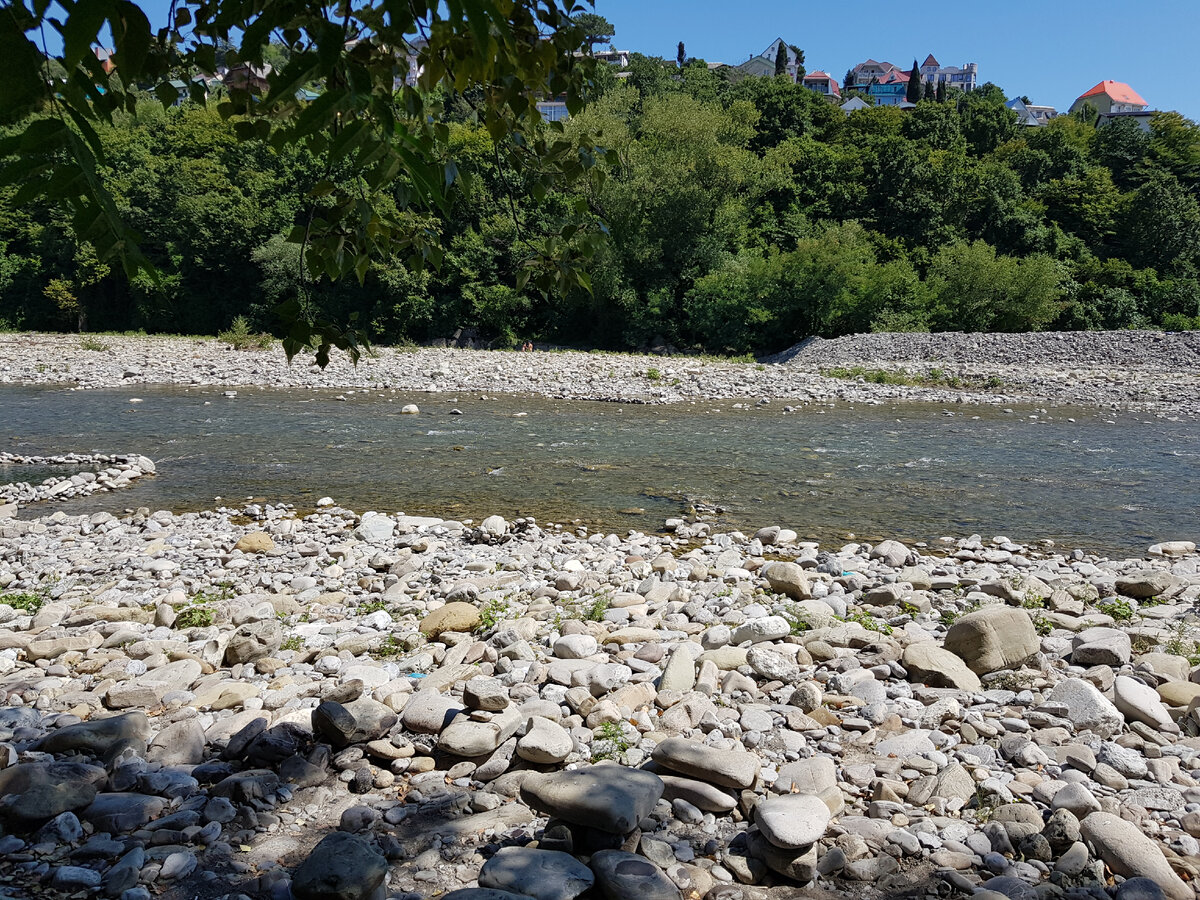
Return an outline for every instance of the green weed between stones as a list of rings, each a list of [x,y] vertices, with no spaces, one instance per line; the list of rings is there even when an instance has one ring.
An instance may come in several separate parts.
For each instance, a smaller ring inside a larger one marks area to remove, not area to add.
[[[21,592],[0,594],[0,603],[8,605],[14,609],[30,615],[36,614],[44,604],[47,599],[46,593],[39,592]]]
[[[1117,599],[1109,602],[1097,604],[1097,609],[1102,613],[1108,615],[1116,621],[1128,621],[1132,620],[1134,614],[1133,609],[1127,601],[1121,599]]]

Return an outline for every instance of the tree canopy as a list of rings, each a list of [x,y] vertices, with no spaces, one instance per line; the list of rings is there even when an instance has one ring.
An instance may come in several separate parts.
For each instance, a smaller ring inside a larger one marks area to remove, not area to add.
[[[7,171],[44,152],[45,170],[30,170],[34,179],[49,177],[67,149],[8,151],[0,194],[0,327],[215,333],[240,315],[253,327],[289,339],[274,310],[299,296],[311,321],[347,322],[381,344],[436,340],[464,331],[495,347],[531,340],[617,349],[664,347],[720,353],[775,352],[803,337],[876,330],[1200,327],[1200,126],[1175,113],[1154,114],[1148,135],[1063,115],[1043,127],[1021,127],[996,86],[907,109],[878,105],[847,115],[825,98],[784,77],[736,78],[701,61],[631,55],[626,78],[595,64],[580,72],[582,101],[564,123],[538,121],[531,106],[504,131],[491,126],[489,84],[468,80],[459,88],[445,74],[427,86],[390,86],[397,123],[407,123],[409,100],[434,117],[426,156],[402,144],[415,161],[436,164],[437,202],[422,202],[408,169],[376,191],[356,145],[340,157],[329,152],[350,126],[324,127],[302,141],[276,140],[277,123],[230,108],[230,93],[166,106],[146,86],[129,88],[133,102],[94,122],[96,176],[154,272],[112,264],[68,205],[43,190],[28,191]],[[377,241],[363,271],[342,278],[303,263],[310,250],[297,228],[346,232],[345,254],[353,254],[361,212],[424,240]],[[6,148],[41,121],[58,121],[50,109],[36,108],[0,130]],[[577,33],[563,44],[564,65],[579,65],[585,37]],[[262,51],[290,67],[300,50],[268,43]],[[576,278],[551,277],[541,289],[527,275],[572,266]],[[294,100],[297,121],[326,96]],[[568,147],[557,162],[536,155]]]
[[[105,145],[97,130],[137,111],[138,103],[149,92],[167,107],[181,99],[172,79],[181,74],[215,75],[221,67],[262,67],[272,48],[284,62],[261,82],[256,78],[228,79],[216,108],[240,145],[254,140],[280,151],[303,147],[324,167],[324,175],[308,188],[308,209],[288,232],[311,276],[364,280],[374,258],[403,252],[414,265],[439,261],[445,251],[436,233],[423,224],[422,213],[446,209],[461,172],[446,151],[448,135],[442,98],[452,94],[466,105],[533,190],[544,192],[581,177],[596,161],[595,146],[582,135],[568,142],[560,129],[543,128],[536,104],[541,96],[562,96],[575,114],[594,87],[594,63],[573,53],[607,24],[571,0],[421,0],[410,2],[247,4],[234,0],[179,0],[171,5],[172,20],[155,32],[144,11],[132,0],[98,0],[66,5],[66,15],[42,0],[17,0],[0,10],[0,40],[7,62],[0,70],[0,123],[20,123],[0,143],[0,184],[17,187],[16,205],[40,198],[72,208],[72,230],[104,259],[118,256],[129,278],[159,276],[116,204],[107,179]],[[564,221],[556,233],[547,233],[521,276],[564,291],[583,282],[567,251],[585,247],[578,222]],[[289,355],[312,343],[324,363],[332,345],[357,353],[358,335],[305,311],[299,299],[285,311],[292,322],[285,343]],[[106,25],[115,41],[111,72],[91,50]],[[60,35],[62,52],[48,59],[38,47],[46,28]],[[416,83],[396,79],[409,57],[415,62]],[[191,101],[204,102],[204,83],[193,79],[187,90]],[[318,98],[305,103],[297,93],[312,83],[321,87]],[[333,177],[343,166],[355,174],[349,181]]]

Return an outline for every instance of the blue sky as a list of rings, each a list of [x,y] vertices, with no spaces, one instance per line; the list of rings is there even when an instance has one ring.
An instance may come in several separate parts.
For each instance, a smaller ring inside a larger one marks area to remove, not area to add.
[[[1127,82],[1156,109],[1175,109],[1200,121],[1200,94],[1193,85],[1195,49],[1200,45],[1200,9],[1195,0],[1153,0],[1140,4],[1124,0],[1006,0],[999,2],[973,0],[964,4],[912,3],[905,0],[812,3],[795,0],[744,0],[740,4],[713,0],[596,0],[596,11],[615,25],[617,47],[675,59],[677,42],[683,39],[689,56],[737,64],[760,52],[778,36],[804,49],[808,70],[824,69],[840,81],[848,68],[870,57],[908,68],[931,52],[944,66],[978,62],[980,80],[998,83],[1010,97],[1028,94],[1031,100],[1065,110],[1075,98],[1105,78]]]

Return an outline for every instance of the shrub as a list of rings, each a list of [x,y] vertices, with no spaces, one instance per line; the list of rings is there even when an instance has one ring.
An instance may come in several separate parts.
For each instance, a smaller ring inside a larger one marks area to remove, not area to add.
[[[232,320],[229,329],[218,334],[218,340],[229,345],[235,350],[260,350],[269,348],[275,339],[269,334],[251,332],[249,320],[245,316],[239,315]]]
[[[31,592],[12,593],[0,594],[0,603],[6,604],[14,609],[18,610],[30,615],[36,614],[47,599],[44,594]]]

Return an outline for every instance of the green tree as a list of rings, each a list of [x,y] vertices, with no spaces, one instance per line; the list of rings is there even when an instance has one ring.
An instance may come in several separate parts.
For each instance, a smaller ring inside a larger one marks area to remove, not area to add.
[[[788,75],[788,53],[786,45],[780,40],[777,50],[774,62],[774,73],[776,77]]]
[[[919,67],[915,58],[911,69],[906,89],[906,101],[915,104],[920,101],[922,94],[921,76]]]
[[[611,22],[604,17],[592,12],[578,12],[571,16],[571,20],[576,27],[582,31],[583,41],[590,49],[594,49],[597,44],[610,44],[615,35],[615,29]]]
[[[679,41],[677,48],[677,56],[676,60],[678,68],[683,69],[687,59],[684,41]]]
[[[1172,175],[1155,172],[1129,199],[1128,206],[1121,220],[1117,239],[1125,251],[1126,257],[1134,266],[1152,268],[1162,273],[1194,276],[1200,263],[1200,202]]]
[[[1151,143],[1151,138],[1132,118],[1116,118],[1095,129],[1093,152],[1095,160],[1111,172],[1114,183],[1124,191],[1135,187],[1140,178],[1140,170]]]
[[[946,85],[944,81],[939,81],[936,90],[935,98],[938,103],[945,103],[947,98],[946,93]]]
[[[220,107],[226,116],[238,115],[237,141],[269,141],[275,148],[304,147],[325,162],[328,176],[316,186],[310,213],[288,235],[303,247],[306,267],[333,281],[353,276],[362,283],[374,257],[391,252],[436,262],[443,252],[436,238],[395,211],[442,209],[458,179],[457,167],[444,156],[445,123],[437,96],[478,86],[478,115],[499,147],[540,192],[583,176],[596,155],[561,139],[561,130],[543,129],[535,102],[540,95],[564,95],[572,113],[594,92],[594,65],[573,55],[587,35],[570,18],[582,11],[573,0],[513,0],[501,9],[492,4],[420,2],[398,6],[380,1],[340,7],[335,21],[325,3],[247,5],[234,0],[185,0],[171,6],[172,20],[156,35],[145,13],[130,0],[105,0],[69,6],[60,26],[47,4],[23,0],[6,5],[0,20],[0,40],[9,58],[0,73],[0,122],[16,122],[41,110],[0,143],[0,157],[14,157],[0,173],[3,184],[18,185],[18,203],[41,197],[73,209],[73,230],[105,259],[120,255],[128,273],[150,267],[99,172],[105,156],[97,127],[135,109],[143,83],[167,106],[179,98],[169,79],[178,71],[217,72],[216,51],[224,48],[226,64],[261,64],[275,34],[282,34],[293,49],[284,68],[271,73],[265,95],[252,85],[230,88]],[[579,284],[577,264],[551,256],[595,245],[578,239],[581,221],[565,221],[557,236],[547,235],[519,276],[564,291]],[[360,334],[325,320],[303,318],[292,308],[293,323],[283,343],[289,356],[312,344],[322,366],[335,345],[357,356]],[[417,54],[422,74],[417,85],[394,90],[395,48],[414,46],[419,36],[426,39]],[[38,44],[47,25],[61,30],[64,50],[55,59],[63,74],[47,78]],[[118,75],[106,73],[90,50],[104,26],[112,32]],[[308,105],[297,100],[297,88],[315,82],[325,84],[321,99]],[[343,164],[358,170],[353,185],[327,177]],[[236,51],[224,45],[237,37]]]
[[[1054,320],[1059,311],[1059,302],[1062,296],[1062,273],[1051,258],[1040,254],[1021,259],[997,255],[994,248],[981,241],[951,244],[942,248],[931,262],[927,279],[934,300],[933,321],[936,330],[992,331],[1017,331],[1036,330]]]

